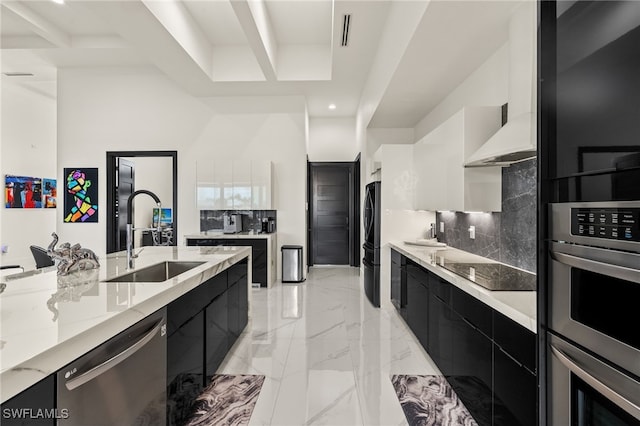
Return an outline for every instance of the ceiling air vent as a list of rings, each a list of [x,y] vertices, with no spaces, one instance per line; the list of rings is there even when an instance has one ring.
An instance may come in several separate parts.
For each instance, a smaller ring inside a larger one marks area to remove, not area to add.
[[[4,75],[10,77],[19,77],[34,76],[34,74],[33,73],[23,72],[5,72]]]
[[[345,14],[343,17],[343,24],[342,35],[341,46],[345,47],[348,45],[349,35],[351,16],[351,14]]]

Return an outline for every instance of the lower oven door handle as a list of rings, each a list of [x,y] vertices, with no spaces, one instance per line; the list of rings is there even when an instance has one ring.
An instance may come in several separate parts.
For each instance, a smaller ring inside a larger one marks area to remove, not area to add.
[[[591,375],[583,368],[576,361],[552,344],[550,347],[552,353],[561,363],[573,373],[585,382],[617,405],[632,416],[640,420],[640,406],[621,395]]]
[[[640,283],[640,270],[615,265],[592,260],[576,256],[555,251],[551,251],[551,257],[555,260],[566,265],[617,278],[636,283]]]
[[[114,367],[134,354],[154,338],[162,328],[164,319],[160,319],[153,328],[138,340],[123,350],[96,366],[67,381],[65,384],[68,390],[72,390],[90,381]]]

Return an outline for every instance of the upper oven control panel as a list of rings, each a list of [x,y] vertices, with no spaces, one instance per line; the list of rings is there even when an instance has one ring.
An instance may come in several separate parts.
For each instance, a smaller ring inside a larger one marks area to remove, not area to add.
[[[640,242],[640,208],[571,208],[571,235],[578,236],[616,240]]]

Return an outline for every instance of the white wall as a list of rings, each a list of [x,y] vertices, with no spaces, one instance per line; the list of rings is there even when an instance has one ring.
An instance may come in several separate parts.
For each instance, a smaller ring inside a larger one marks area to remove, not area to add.
[[[0,175],[3,181],[6,174],[46,178],[56,178],[56,103],[55,99],[13,83],[2,81],[1,112]],[[56,230],[56,209],[5,209],[3,196],[3,206],[0,210],[0,244],[9,246],[9,252],[0,256],[0,264],[19,264],[28,269],[35,269],[35,263],[28,247],[33,244],[45,247],[51,242],[51,233]],[[60,182],[58,179],[58,205],[61,204]]]
[[[134,163],[135,177],[135,190],[145,189],[149,190],[158,196],[161,201],[163,207],[172,207],[173,201],[172,158],[168,157],[122,157],[125,159]],[[134,205],[134,224],[135,228],[152,226],[152,212],[156,205],[155,201],[150,197],[145,195],[140,195],[135,198]],[[141,247],[142,232],[135,232],[135,247]]]
[[[355,118],[309,118],[309,143],[308,152],[309,160],[313,162],[346,161],[353,161],[359,152],[356,136]]]
[[[479,67],[471,74],[441,102],[415,126],[414,142],[419,140],[465,106],[499,106],[508,101],[508,42],[502,46]]]
[[[99,191],[99,224],[63,224],[59,227],[62,240],[77,242],[104,252],[106,245],[106,227],[105,152],[109,150],[178,150],[178,243],[184,243],[183,235],[199,232],[199,214],[195,206],[196,161],[208,158],[256,159],[273,161],[273,182],[274,200],[278,214],[278,244],[297,244],[305,247],[305,195],[306,175],[305,122],[304,105],[296,111],[279,107],[278,112],[224,113],[224,106],[214,98],[198,99],[184,92],[155,70],[144,68],[127,69],[68,69],[59,71],[58,133],[58,147],[59,169],[76,166],[99,167],[100,186]]]
[[[407,144],[388,145],[384,144],[380,148],[380,159],[382,164],[381,177],[381,233],[380,244],[381,248],[380,273],[381,305],[390,305],[390,250],[388,243],[392,241],[414,240],[418,238],[424,238],[430,223],[435,223],[435,212],[413,211],[413,197],[416,182],[413,169],[413,145]]]

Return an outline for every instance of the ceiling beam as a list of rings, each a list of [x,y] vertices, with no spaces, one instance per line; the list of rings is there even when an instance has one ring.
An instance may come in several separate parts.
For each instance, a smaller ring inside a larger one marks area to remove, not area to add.
[[[85,7],[108,21],[114,31],[149,59],[170,78],[190,93],[196,93],[202,88],[212,83],[213,48],[181,2],[125,1],[121,2],[97,1],[85,3]]]
[[[230,2],[248,41],[265,77],[269,81],[273,81],[277,80],[277,42],[275,38],[275,33],[265,5],[264,0],[231,0]]]
[[[181,1],[171,1],[141,0],[142,2],[175,40],[204,72],[211,77],[213,68],[213,47],[205,34]]]
[[[390,6],[388,17],[385,24],[375,58],[372,65],[360,98],[356,119],[360,128],[366,128],[373,117],[392,78],[430,2],[393,1]]]
[[[10,1],[6,2],[2,2],[1,5],[11,12],[23,19],[33,32],[58,47],[71,47],[72,42],[70,35],[20,2],[14,1]]]

